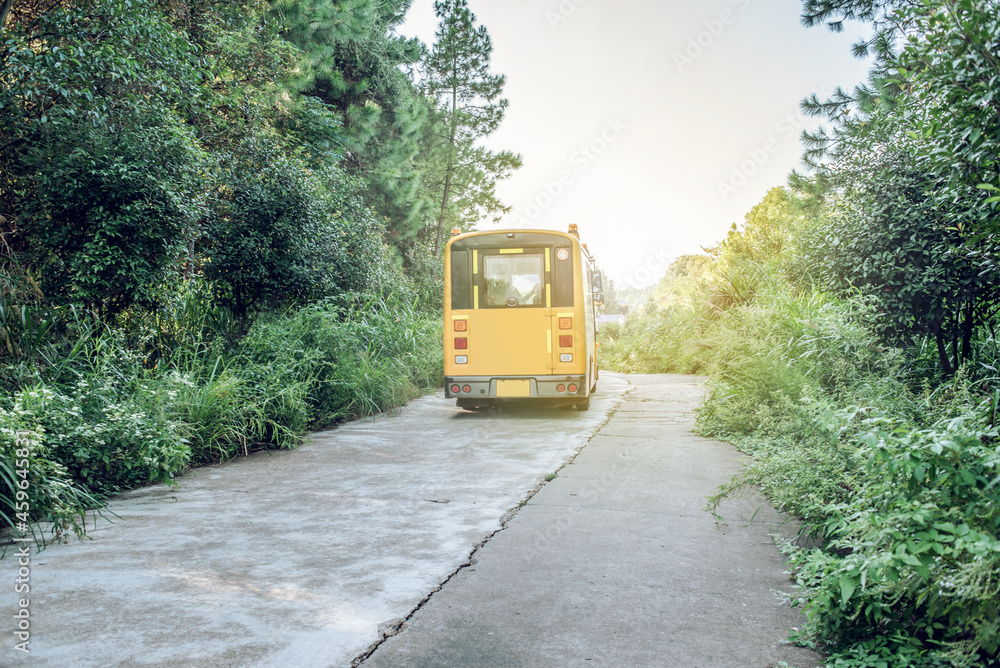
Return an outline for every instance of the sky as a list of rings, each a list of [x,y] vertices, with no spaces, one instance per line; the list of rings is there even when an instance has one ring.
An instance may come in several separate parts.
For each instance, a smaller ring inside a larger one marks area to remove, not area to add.
[[[618,285],[645,287],[656,282],[673,259],[717,244],[772,187],[785,185],[790,170],[801,167],[800,131],[818,124],[800,113],[799,102],[812,93],[830,94],[836,86],[851,88],[866,77],[867,64],[852,57],[849,45],[864,35],[864,25],[848,25],[844,33],[833,34],[824,27],[805,28],[800,24],[801,0],[497,0],[468,0],[479,24],[486,26],[493,43],[492,72],[506,75],[507,115],[500,129],[482,142],[487,148],[520,152],[525,165],[497,187],[498,196],[513,209],[499,226],[564,230],[574,222],[603,271]],[[431,0],[414,0],[399,33],[433,44],[436,21]]]

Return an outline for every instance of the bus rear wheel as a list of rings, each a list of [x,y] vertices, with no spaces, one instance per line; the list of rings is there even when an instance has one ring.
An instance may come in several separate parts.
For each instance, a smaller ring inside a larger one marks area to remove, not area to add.
[[[590,400],[590,395],[581,401],[579,401],[575,404],[578,411],[585,411],[589,410],[591,401]]]

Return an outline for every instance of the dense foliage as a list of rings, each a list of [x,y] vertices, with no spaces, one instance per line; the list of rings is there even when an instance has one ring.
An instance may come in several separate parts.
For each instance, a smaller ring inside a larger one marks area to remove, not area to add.
[[[437,142],[443,116],[456,112],[422,81],[433,51],[396,32],[409,6],[408,0],[151,0],[3,0],[0,4],[0,525],[51,520],[55,531],[82,530],[81,511],[117,489],[170,479],[192,465],[266,447],[292,447],[307,429],[398,405],[438,381],[441,266],[433,245],[443,206],[451,223],[473,228],[481,214],[464,187],[441,191],[437,167],[455,158],[455,149]],[[462,171],[490,184],[510,174],[516,159],[501,167],[475,143],[495,125],[462,138]],[[488,51],[472,76],[489,78],[495,85],[462,98],[467,105],[499,96],[504,77],[488,73]],[[442,23],[476,20],[460,1],[437,8]],[[482,49],[485,27],[450,37],[455,48]],[[18,469],[32,479],[29,504],[17,507]]]
[[[60,336],[36,345],[34,356],[4,356],[0,369],[9,386],[0,399],[0,474],[13,472],[15,461],[27,459],[30,471],[29,504],[38,518],[53,521],[56,534],[68,529],[83,532],[83,512],[98,499],[125,488],[152,482],[169,482],[191,465],[223,460],[264,447],[293,447],[306,430],[351,417],[371,415],[399,405],[440,382],[441,350],[439,317],[394,296],[361,298],[347,294],[288,311],[260,315],[246,334],[238,321],[203,288],[193,283],[172,298],[166,310],[153,319],[138,317],[113,329],[94,320],[70,323],[79,336],[72,345]],[[6,524],[15,524],[13,480],[5,477],[0,509]]]
[[[839,89],[829,101],[813,97],[802,104],[805,111],[830,120],[831,127],[806,135],[807,161],[817,168],[817,193],[830,200],[829,209],[841,214],[821,237],[812,255],[822,267],[821,275],[834,289],[853,284],[878,297],[886,315],[884,330],[905,345],[924,335],[934,338],[942,369],[949,374],[971,357],[973,337],[996,315],[998,198],[991,196],[1000,186],[1000,99],[996,99],[1000,74],[1000,7],[992,0],[928,0],[924,2],[818,1],[806,1],[806,22],[829,21],[833,29],[842,29],[843,19],[858,18],[873,21],[874,35],[854,47],[856,53],[874,58],[870,81],[849,93]]]
[[[650,304],[621,325],[602,328],[604,360],[620,370],[644,372],[700,372],[710,376],[710,394],[698,417],[701,432],[730,440],[755,457],[743,474],[719,491],[719,499],[753,484],[763,489],[778,507],[802,519],[806,541],[786,547],[809,621],[794,639],[830,653],[829,666],[995,666],[1000,654],[1000,458],[998,454],[996,366],[1000,351],[989,333],[977,335],[968,357],[980,363],[943,375],[932,336],[899,347],[885,329],[885,298],[859,290],[838,295],[809,278],[808,250],[829,221],[809,217],[810,195],[775,189],[748,215],[745,222],[707,255],[682,257],[673,263]]]
[[[803,533],[813,540],[786,547],[808,622],[795,639],[829,653],[829,667],[991,667],[1000,664],[1000,467],[997,424],[1000,353],[995,336],[998,313],[997,239],[1000,136],[1000,6],[989,0],[805,0],[803,19],[841,30],[845,20],[869,21],[873,35],[855,46],[856,55],[873,57],[870,81],[849,93],[839,89],[829,100],[804,100],[803,109],[829,120],[829,126],[803,137],[810,174],[790,176],[791,190],[775,189],[708,255],[678,258],[647,308],[603,332],[605,359],[624,371],[707,372],[711,391],[698,419],[702,432],[729,439],[755,457],[743,474],[719,491],[719,499],[750,485],[760,486],[778,506],[803,520]]]

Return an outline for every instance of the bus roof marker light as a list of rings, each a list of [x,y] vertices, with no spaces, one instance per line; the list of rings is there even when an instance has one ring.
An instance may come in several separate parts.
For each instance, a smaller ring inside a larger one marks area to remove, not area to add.
[[[568,229],[568,233],[578,238],[579,238],[579,235],[578,228],[577,224],[570,224]]]
[[[512,239],[515,238],[515,233],[511,232],[509,232],[506,234],[506,238]]]
[[[457,236],[461,234],[461,229],[458,227],[453,227],[451,231],[451,236]]]

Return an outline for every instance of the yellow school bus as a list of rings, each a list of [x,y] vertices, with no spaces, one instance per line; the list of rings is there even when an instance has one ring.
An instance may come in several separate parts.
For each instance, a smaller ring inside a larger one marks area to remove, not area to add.
[[[568,233],[545,230],[512,229],[461,234],[455,228],[445,250],[444,338],[444,369],[446,397],[457,399],[457,406],[468,409],[487,408],[507,399],[539,399],[587,411],[598,376],[595,335],[595,299],[600,300],[600,276],[585,245],[581,244],[575,224]]]

